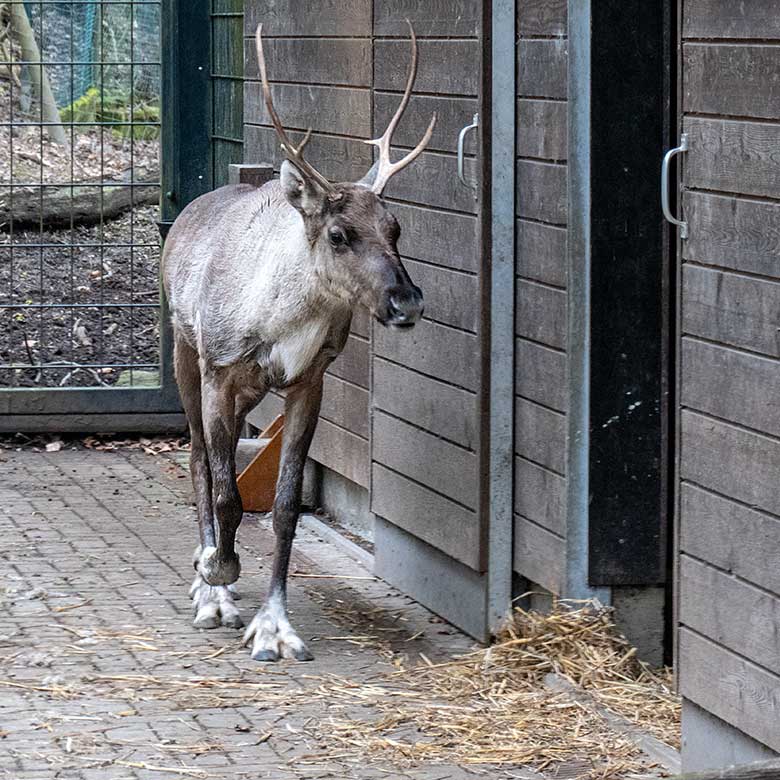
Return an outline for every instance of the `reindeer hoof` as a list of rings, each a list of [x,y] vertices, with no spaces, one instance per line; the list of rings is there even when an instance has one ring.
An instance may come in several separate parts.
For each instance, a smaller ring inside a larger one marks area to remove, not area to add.
[[[258,612],[246,630],[244,636],[244,645],[252,644],[251,656],[253,660],[264,662],[274,662],[282,658],[300,661],[310,661],[314,659],[304,643],[293,629],[284,611],[276,605],[265,607]]]
[[[252,659],[261,662],[275,662],[279,660],[279,655],[275,651],[267,649],[261,649],[252,653]]]
[[[193,626],[200,629],[211,629],[223,626],[230,628],[242,628],[244,623],[234,603],[236,595],[230,587],[222,586],[209,586],[198,573],[190,589],[195,615]]]
[[[303,647],[295,650],[293,650],[293,656],[296,661],[302,662],[306,662],[313,661],[314,657],[305,645]]]
[[[217,549],[213,547],[205,547],[201,553],[197,566],[197,570],[207,584],[214,586],[231,584],[239,578],[241,568],[238,555],[228,558],[219,558]]]

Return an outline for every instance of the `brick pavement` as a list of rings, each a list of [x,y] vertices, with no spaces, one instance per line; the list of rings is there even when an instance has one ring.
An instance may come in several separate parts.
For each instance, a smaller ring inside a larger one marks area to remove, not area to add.
[[[189,477],[172,461],[135,452],[62,451],[54,453],[0,451],[0,725],[0,778],[106,780],[193,778],[323,778],[454,780],[480,775],[499,778],[499,772],[446,766],[396,767],[355,762],[354,757],[334,758],[308,726],[335,713],[372,719],[372,708],[312,694],[322,674],[335,673],[361,683],[392,668],[387,646],[437,658],[466,649],[469,641],[381,582],[372,580],[364,568],[308,531],[299,534],[293,564],[290,594],[292,621],[317,657],[313,663],[263,665],[252,662],[235,629],[194,630],[187,591],[192,577],[191,555],[196,539],[195,516],[189,502]],[[240,530],[242,614],[246,622],[260,605],[273,541],[265,519],[247,519]],[[310,577],[330,572],[366,578],[357,581]],[[381,637],[381,641],[348,641],[355,636]]]

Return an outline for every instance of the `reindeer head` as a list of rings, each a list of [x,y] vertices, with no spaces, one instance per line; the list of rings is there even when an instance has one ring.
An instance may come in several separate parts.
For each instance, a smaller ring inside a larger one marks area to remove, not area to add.
[[[365,142],[379,147],[379,159],[363,179],[353,183],[331,183],[303,158],[303,151],[311,136],[310,128],[297,147],[291,143],[274,108],[267,76],[262,40],[262,25],[258,25],[256,33],[257,54],[266,106],[287,158],[281,165],[281,181],[287,200],[302,216],[316,271],[330,292],[350,302],[365,305],[380,323],[387,326],[412,327],[423,314],[423,298],[421,290],[413,284],[402,263],[397,248],[400,226],[382,198],[383,191],[391,177],[409,164],[424,150],[430,139],[436,119],[434,115],[420,143],[402,159],[394,163],[390,160],[390,144],[393,133],[409,101],[417,71],[417,41],[411,25],[412,61],[404,95],[382,138]]]

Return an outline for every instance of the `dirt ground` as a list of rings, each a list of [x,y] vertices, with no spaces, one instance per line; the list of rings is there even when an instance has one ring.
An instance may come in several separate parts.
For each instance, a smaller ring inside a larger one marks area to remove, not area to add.
[[[158,282],[159,260],[158,207],[138,204],[115,219],[101,219],[101,189],[88,184],[159,179],[159,141],[118,137],[110,128],[84,127],[68,128],[68,146],[53,144],[44,130],[37,126],[12,128],[2,122],[32,121],[19,108],[16,90],[13,113],[8,79],[0,82],[0,207],[7,210],[12,196],[15,204],[30,198],[30,216],[23,230],[6,220],[0,227],[0,387],[104,386],[131,379],[124,365],[131,364],[143,370],[154,370],[159,360],[159,305]],[[66,210],[74,195],[94,202],[94,224],[76,224],[63,230],[47,227],[48,206],[43,206],[43,197],[65,203]],[[84,185],[75,189],[39,185],[68,185],[72,183]]]
[[[14,250],[9,249],[7,235],[0,235],[0,304],[9,308],[0,309],[0,386],[40,387],[45,386],[92,386],[115,383],[124,369],[110,366],[132,363],[136,365],[156,364],[159,359],[159,236],[157,228],[158,209],[147,205],[103,225],[77,226],[71,231],[27,231],[13,236]],[[48,308],[12,308],[13,303],[54,304]],[[96,366],[91,370],[75,370],[77,363]],[[48,243],[47,247],[24,248],[31,243]],[[31,368],[3,369],[3,365],[27,366]],[[68,308],[67,304],[78,304],[79,308]]]

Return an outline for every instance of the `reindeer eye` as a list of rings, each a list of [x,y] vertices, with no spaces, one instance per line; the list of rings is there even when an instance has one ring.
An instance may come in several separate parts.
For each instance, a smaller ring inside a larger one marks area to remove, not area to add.
[[[341,227],[331,227],[329,230],[329,239],[332,246],[337,247],[344,246],[347,242],[347,236]]]

